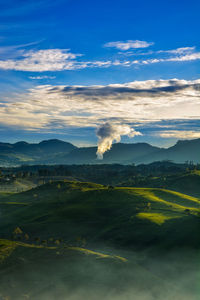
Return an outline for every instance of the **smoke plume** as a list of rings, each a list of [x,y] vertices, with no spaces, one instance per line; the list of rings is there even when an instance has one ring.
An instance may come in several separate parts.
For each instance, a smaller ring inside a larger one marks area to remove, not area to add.
[[[120,142],[121,138],[121,136],[126,135],[130,137],[133,137],[139,135],[143,135],[139,132],[134,130],[134,129],[127,125],[114,125],[109,123],[105,123],[98,128],[97,133],[96,133],[99,140],[98,142],[97,157],[99,159],[103,159],[103,154],[107,151],[111,149],[113,141]]]

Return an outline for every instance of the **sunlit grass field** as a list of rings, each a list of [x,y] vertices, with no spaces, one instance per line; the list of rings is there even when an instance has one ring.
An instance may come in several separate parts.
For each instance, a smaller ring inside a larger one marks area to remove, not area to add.
[[[2,220],[0,226],[5,238],[12,235],[14,229],[17,225],[33,237],[38,237],[45,238],[61,236],[69,241],[73,241],[78,236],[85,237],[90,244],[104,239],[110,243],[116,243],[124,246],[136,244],[143,245],[153,242],[156,236],[160,244],[166,239],[169,239],[169,231],[173,235],[173,226],[176,226],[178,230],[182,231],[182,226],[186,226],[189,221],[193,224],[199,223],[200,204],[200,200],[195,197],[177,192],[164,189],[150,188],[138,188],[112,187],[91,183],[83,183],[75,181],[62,181],[58,182],[52,182],[22,193],[1,194],[0,199],[0,209],[2,213]],[[191,231],[190,239],[197,231]],[[177,240],[182,239],[180,234]]]
[[[102,298],[106,298],[111,285],[120,293],[122,283],[125,291],[129,284],[143,291],[151,289],[157,295],[165,290],[171,290],[177,297],[177,287],[160,275],[148,266],[151,255],[159,257],[173,250],[182,255],[183,249],[189,249],[193,254],[200,246],[199,224],[200,206],[200,200],[196,197],[166,189],[150,188],[133,188],[105,186],[88,182],[66,181],[57,181],[40,186],[21,193],[0,193],[0,229],[1,233],[0,245],[0,296],[4,299],[31,299],[38,300],[38,295],[43,295],[45,300],[50,298],[49,292],[54,298],[63,299],[63,293],[68,294],[70,290],[80,282],[86,290],[90,291],[98,290],[99,294],[103,285]],[[172,257],[173,265],[178,260]],[[6,298],[8,294],[10,298]]]

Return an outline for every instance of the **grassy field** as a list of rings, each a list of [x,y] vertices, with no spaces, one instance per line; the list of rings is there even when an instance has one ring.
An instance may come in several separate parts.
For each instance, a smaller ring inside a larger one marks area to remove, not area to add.
[[[117,186],[134,187],[160,188],[169,190],[177,192],[195,197],[200,198],[200,171],[198,170],[192,170],[190,171],[180,172],[175,174],[167,175],[161,174],[157,176],[137,176],[132,178],[130,177],[126,179],[125,177],[116,183]]]
[[[60,181],[46,184],[36,188],[20,193],[0,193],[0,230],[1,234],[0,245],[0,299],[32,299],[36,300],[57,299],[64,300],[63,293],[69,296],[65,299],[118,299],[132,299],[132,288],[138,299],[164,299],[167,291],[171,290],[169,299],[196,299],[196,284],[197,280],[196,261],[199,252],[200,242],[199,230],[200,200],[196,197],[165,189],[155,188],[140,188],[110,187],[92,183],[71,181]],[[190,275],[194,292],[189,292],[191,286],[189,282],[182,288],[182,280],[177,283],[173,276],[178,272],[183,275],[185,271],[185,266],[189,269],[195,269]],[[170,253],[175,253],[165,263],[162,259]],[[171,266],[169,278],[165,275],[169,273],[169,265]],[[74,295],[74,290],[78,288],[78,294]],[[184,249],[188,251],[189,255],[185,255]],[[156,263],[151,263],[156,257]],[[183,298],[189,293],[189,298]],[[187,294],[185,290],[187,285]]]
[[[187,244],[199,245],[199,239],[196,235],[199,222],[200,204],[200,199],[177,192],[164,189],[148,188],[129,188],[119,187],[113,188],[91,183],[69,182],[53,182],[28,191],[16,194],[2,194],[0,198],[0,210],[2,215],[0,229],[4,233],[2,237],[6,238],[11,236],[14,228],[18,226],[32,238],[38,237],[42,239],[55,238],[61,238],[71,243],[75,241],[78,237],[84,238],[90,245],[102,240],[109,244],[116,244],[124,247],[136,245],[137,247],[141,246],[154,245],[157,239],[156,245],[169,243],[177,232],[176,245]],[[185,237],[183,239],[183,226],[184,228]],[[188,222],[190,225],[188,229]]]

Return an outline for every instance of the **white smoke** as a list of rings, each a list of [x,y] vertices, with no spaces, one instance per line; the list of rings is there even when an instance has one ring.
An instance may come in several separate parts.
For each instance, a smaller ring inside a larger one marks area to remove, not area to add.
[[[97,157],[99,159],[103,159],[103,154],[107,151],[111,149],[113,141],[120,142],[121,138],[121,136],[126,135],[130,137],[138,136],[139,135],[143,135],[139,132],[134,130],[134,129],[127,125],[119,125],[107,123],[105,123],[98,128],[97,133],[96,133],[99,140],[98,142]]]

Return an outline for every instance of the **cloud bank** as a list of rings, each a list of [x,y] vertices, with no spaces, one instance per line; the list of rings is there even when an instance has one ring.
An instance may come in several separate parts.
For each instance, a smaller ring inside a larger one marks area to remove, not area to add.
[[[122,128],[134,128],[145,136],[156,136],[164,138],[192,138],[199,135],[200,121],[200,79],[192,81],[173,79],[168,80],[159,80],[135,81],[123,84],[117,84],[93,86],[64,86],[42,85],[30,89],[23,93],[5,97],[0,102],[0,128],[16,130],[23,130],[26,132],[50,133],[55,132],[59,134],[78,131],[87,132],[88,128],[94,131],[106,123],[112,124],[111,132],[115,128],[121,132],[120,126],[130,126]]]

